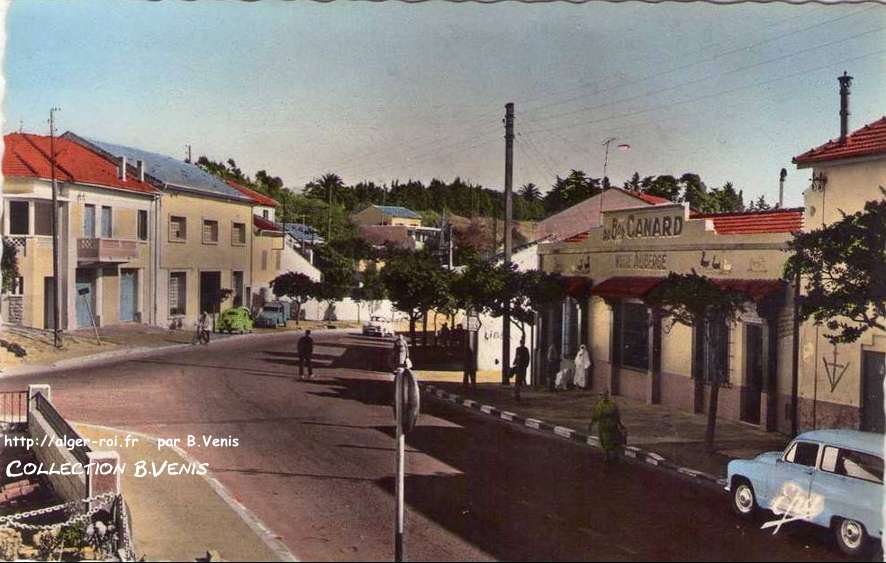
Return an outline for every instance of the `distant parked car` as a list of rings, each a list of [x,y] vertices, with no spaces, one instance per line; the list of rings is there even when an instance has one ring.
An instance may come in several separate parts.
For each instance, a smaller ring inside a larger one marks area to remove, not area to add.
[[[733,510],[743,517],[751,517],[758,507],[772,510],[776,515],[776,522],[787,512],[817,525],[832,529],[842,552],[853,556],[862,553],[874,539],[881,542],[883,523],[884,435],[852,430],[820,430],[803,433],[791,442],[783,452],[768,452],[749,460],[735,460],[728,463],[727,490],[731,492]]]
[[[265,304],[256,316],[255,323],[256,327],[270,328],[285,327],[289,316],[289,303],[277,301]]]
[[[252,332],[253,328],[253,320],[250,311],[244,307],[236,307],[223,311],[220,315],[217,324],[217,328],[218,332],[225,332],[232,333],[236,332],[241,333]]]
[[[362,334],[366,336],[377,336],[381,337],[394,335],[394,331],[390,322],[380,316],[372,316],[369,321],[364,322],[362,329]]]

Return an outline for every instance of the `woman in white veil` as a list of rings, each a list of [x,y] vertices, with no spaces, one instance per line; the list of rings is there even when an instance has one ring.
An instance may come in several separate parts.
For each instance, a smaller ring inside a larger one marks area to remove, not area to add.
[[[586,389],[588,382],[588,371],[592,364],[589,352],[584,344],[582,344],[577,352],[574,363],[575,365],[575,370],[574,383],[577,388]]]

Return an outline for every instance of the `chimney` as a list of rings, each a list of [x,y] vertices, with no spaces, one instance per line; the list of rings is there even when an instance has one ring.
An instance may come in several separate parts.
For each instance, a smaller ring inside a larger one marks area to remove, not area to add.
[[[839,138],[840,144],[845,144],[847,136],[849,124],[848,119],[850,114],[849,109],[849,99],[851,82],[853,78],[844,71],[844,75],[837,77],[840,84],[840,136]]]
[[[127,161],[126,156],[119,157],[118,175],[118,179],[126,181]]]
[[[787,170],[783,167],[780,172],[779,179],[779,198],[778,207],[779,209],[783,208],[784,202],[783,197],[784,199],[784,184],[787,174]]]
[[[145,182],[145,169],[143,160],[140,159],[136,161],[137,171],[138,178],[140,182]]]

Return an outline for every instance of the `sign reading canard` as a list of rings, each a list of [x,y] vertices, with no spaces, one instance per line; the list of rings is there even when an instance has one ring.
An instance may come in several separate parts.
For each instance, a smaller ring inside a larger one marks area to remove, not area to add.
[[[630,239],[675,237],[681,234],[684,226],[685,208],[681,206],[669,206],[662,210],[636,210],[630,213],[622,213],[615,217],[607,216],[603,225],[602,240],[607,241]]]

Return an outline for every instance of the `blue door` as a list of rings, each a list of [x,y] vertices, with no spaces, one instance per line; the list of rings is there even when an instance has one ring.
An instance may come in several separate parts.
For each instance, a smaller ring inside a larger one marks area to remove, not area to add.
[[[137,297],[137,270],[121,270],[120,283],[120,302],[119,321],[134,321],[135,317]]]
[[[95,302],[94,297],[94,277],[90,271],[78,270],[76,276],[76,311],[77,327],[84,328],[92,327],[92,319],[91,314],[95,314],[94,307]]]

